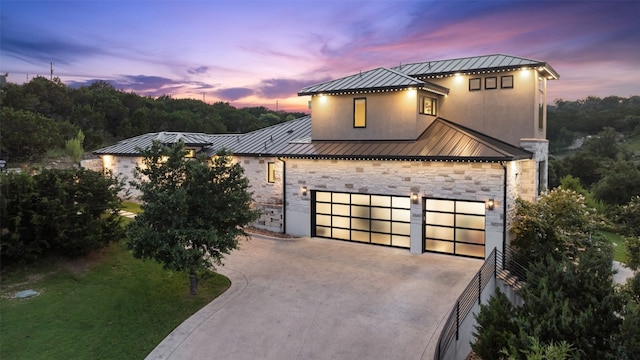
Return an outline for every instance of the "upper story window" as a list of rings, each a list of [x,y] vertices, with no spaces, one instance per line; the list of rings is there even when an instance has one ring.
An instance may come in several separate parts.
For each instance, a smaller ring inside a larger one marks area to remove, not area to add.
[[[437,99],[431,98],[425,96],[421,96],[423,97],[420,97],[420,114],[431,115],[436,116],[437,114]]]
[[[267,165],[267,182],[270,183],[274,183],[275,181],[275,163],[273,162],[268,162]]]
[[[362,128],[366,127],[366,98],[354,98],[353,124],[354,128]]]

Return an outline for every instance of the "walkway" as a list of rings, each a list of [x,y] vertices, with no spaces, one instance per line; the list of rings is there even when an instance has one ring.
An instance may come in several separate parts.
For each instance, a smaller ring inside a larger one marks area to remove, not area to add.
[[[241,241],[241,250],[233,252],[218,271],[232,279],[231,288],[182,324],[149,354],[148,359],[431,359],[440,328],[453,303],[481,265],[483,261],[433,254],[413,255],[406,250],[321,239],[272,239],[255,236],[251,241]]]

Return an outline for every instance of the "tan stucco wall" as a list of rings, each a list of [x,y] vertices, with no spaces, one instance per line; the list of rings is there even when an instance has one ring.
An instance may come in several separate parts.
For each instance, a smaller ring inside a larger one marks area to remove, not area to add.
[[[427,79],[427,81],[449,88],[450,92],[441,102],[439,116],[505,141],[518,147],[522,138],[546,138],[546,121],[543,130],[538,129],[538,71],[531,69],[506,72],[500,72],[483,74],[459,75],[441,78]],[[513,89],[501,89],[501,76],[513,75]],[[482,89],[477,91],[469,91],[469,82],[470,78],[481,78]],[[496,77],[497,89],[484,89],[485,77]],[[545,79],[542,84],[547,84]]]
[[[312,140],[415,140],[436,117],[418,114],[418,90],[412,89],[387,92],[349,95],[324,95],[312,97]],[[353,102],[354,98],[367,98],[366,128],[353,128]]]

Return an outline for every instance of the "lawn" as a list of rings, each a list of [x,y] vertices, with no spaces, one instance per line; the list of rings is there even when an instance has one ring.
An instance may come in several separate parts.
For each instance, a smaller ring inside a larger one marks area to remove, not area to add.
[[[126,250],[123,243],[115,243],[110,246],[82,259],[72,261],[59,259],[49,260],[37,265],[3,274],[0,304],[0,358],[4,360],[15,359],[142,359],[167,335],[178,325],[228,288],[231,282],[223,276],[213,273],[199,282],[199,296],[189,296],[188,275],[167,271],[155,262],[137,260]],[[25,299],[12,299],[15,292],[31,288],[39,292],[38,296]]]
[[[627,255],[626,252],[626,246],[625,239],[620,235],[612,232],[600,231],[600,233],[606,237],[614,246],[614,260],[625,263]]]

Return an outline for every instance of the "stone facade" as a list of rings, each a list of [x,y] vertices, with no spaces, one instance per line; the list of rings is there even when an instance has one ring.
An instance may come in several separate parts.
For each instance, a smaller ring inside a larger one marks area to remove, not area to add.
[[[283,211],[282,178],[283,162],[274,157],[234,157],[234,161],[239,162],[244,169],[244,173],[250,183],[254,201],[254,207],[262,212],[261,216],[253,225],[256,227],[277,232],[283,232]],[[269,162],[274,163],[275,171],[275,177],[272,183],[268,182],[267,171]]]
[[[496,246],[502,247],[504,223],[502,207],[504,206],[504,168],[498,163],[382,161],[287,159],[286,190],[287,198],[286,207],[287,225],[286,232],[293,235],[309,236],[311,229],[311,208],[309,192],[303,196],[301,188],[306,187],[308,191],[321,190],[343,192],[408,196],[412,193],[417,193],[419,197],[479,201],[485,202],[493,198],[496,204],[494,209],[486,211],[485,223],[486,247],[487,254]],[[412,216],[411,252],[422,253],[422,207],[421,203],[412,205],[411,212]]]

